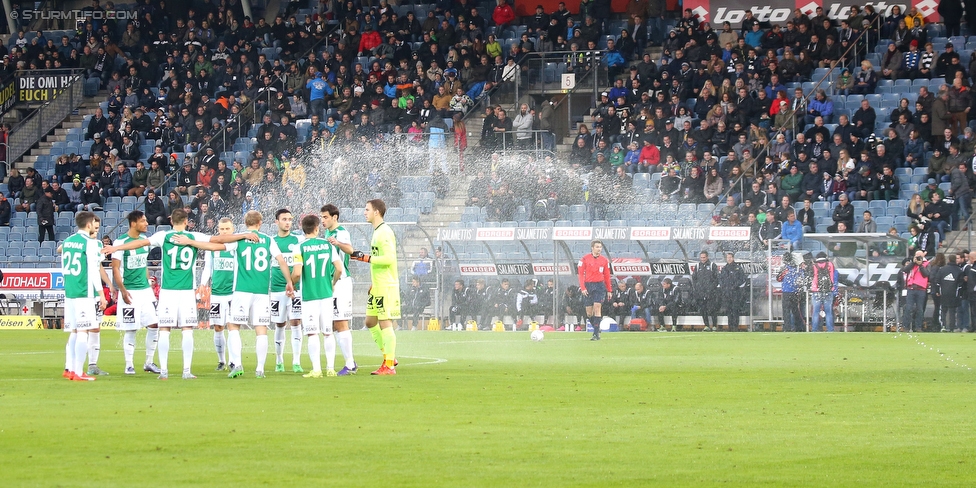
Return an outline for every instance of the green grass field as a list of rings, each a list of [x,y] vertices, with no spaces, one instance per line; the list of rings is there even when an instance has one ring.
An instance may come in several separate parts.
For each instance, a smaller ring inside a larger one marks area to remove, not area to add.
[[[365,332],[355,332],[359,376],[310,380],[289,372],[253,379],[253,347],[245,378],[230,380],[216,372],[210,332],[196,332],[195,381],[159,381],[147,373],[125,378],[117,332],[103,331],[101,366],[113,374],[88,384],[61,380],[65,335],[58,331],[4,331],[0,336],[0,473],[1,486],[339,486],[343,487],[702,486],[973,486],[976,481],[974,402],[976,335],[837,334],[615,333],[593,344],[584,333],[549,333],[541,344],[529,341],[527,333],[400,332],[398,377],[369,377],[380,356]],[[179,351],[171,351],[171,370],[179,371]],[[141,334],[136,359],[143,355]]]

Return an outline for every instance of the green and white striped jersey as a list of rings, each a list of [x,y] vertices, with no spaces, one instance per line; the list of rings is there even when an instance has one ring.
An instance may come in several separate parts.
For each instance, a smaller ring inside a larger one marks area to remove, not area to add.
[[[258,242],[243,240],[237,242],[226,244],[226,249],[235,253],[236,259],[236,275],[234,291],[258,294],[269,294],[271,279],[271,269],[278,266],[276,258],[282,254],[273,238],[261,232],[252,231],[260,237]]]
[[[341,225],[335,229],[326,231],[326,238],[333,237],[339,242],[345,244],[352,244],[350,233]],[[349,267],[350,256],[337,248],[337,251],[340,255],[343,265],[343,277],[347,277],[350,276]]]
[[[205,256],[206,263],[204,269],[210,272],[211,284],[211,294],[215,296],[229,296],[233,294],[234,288],[234,282],[236,275],[236,257],[233,251],[209,251]]]
[[[100,251],[102,246],[100,241],[91,238],[82,230],[65,239],[62,244],[62,253],[61,260],[65,294],[65,298],[92,298],[96,296],[96,290],[101,291],[101,281],[99,270],[101,260]]]
[[[294,256],[300,243],[304,238],[293,234],[283,237],[276,235],[273,238],[290,269],[295,265]],[[287,283],[279,267],[273,264],[272,271],[271,292],[285,292]]]
[[[174,244],[173,239],[178,235],[182,235],[194,240],[205,242],[210,242],[210,236],[202,233],[170,230],[158,232],[149,238],[151,247],[160,247],[162,252],[161,290],[192,290],[196,289],[195,264],[199,250],[191,246]]]
[[[338,248],[330,244],[327,240],[320,238],[306,239],[299,247],[298,251],[295,255],[296,264],[302,264],[301,282],[302,286],[302,299],[307,301],[331,298],[333,294],[333,288],[332,277],[335,270],[335,262],[339,262]]]
[[[149,249],[144,247],[133,250],[119,251],[112,253],[112,259],[120,261],[121,265],[123,284],[126,289],[135,291],[149,288],[149,284],[147,272]],[[113,242],[113,246],[120,246],[134,240],[145,239],[145,235],[141,235],[137,238],[133,238],[127,234]]]

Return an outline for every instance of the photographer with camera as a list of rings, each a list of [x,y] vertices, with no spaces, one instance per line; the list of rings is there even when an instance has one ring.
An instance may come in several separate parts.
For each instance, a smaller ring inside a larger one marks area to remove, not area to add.
[[[902,327],[909,332],[922,331],[924,309],[927,298],[927,291],[929,279],[929,263],[925,258],[925,252],[917,249],[912,260],[901,269],[905,284],[905,288],[902,292],[902,298],[906,301]]]

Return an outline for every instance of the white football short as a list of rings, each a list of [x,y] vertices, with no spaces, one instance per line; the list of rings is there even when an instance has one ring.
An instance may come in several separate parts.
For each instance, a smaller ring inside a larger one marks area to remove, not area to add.
[[[302,299],[300,293],[296,292],[294,297],[288,297],[286,292],[272,292],[270,295],[270,311],[271,323],[279,324],[284,323],[290,320],[300,320],[302,317]]]
[[[63,328],[65,332],[93,330],[100,327],[101,318],[97,312],[96,298],[89,298],[65,298],[64,313],[65,318]]]
[[[126,304],[120,297],[118,303],[116,319],[116,329],[122,331],[131,331],[157,324],[158,320],[156,308],[156,298],[151,288],[147,288],[142,290],[129,290],[129,294],[131,299],[131,304]]]
[[[334,285],[333,298],[334,303],[332,319],[336,321],[347,321],[352,320],[353,286],[352,278],[347,276],[342,278]]]
[[[194,290],[169,290],[161,289],[157,308],[157,312],[159,320],[159,327],[164,328],[193,328],[198,324],[196,295]]]
[[[221,296],[212,295],[210,303],[209,322],[211,326],[224,326],[229,322],[232,296],[231,295]]]
[[[303,304],[301,321],[306,335],[322,333],[327,334],[331,334],[333,330],[332,321],[332,316],[334,303],[332,298],[325,299],[306,301]]]
[[[246,325],[266,327],[270,324],[270,302],[268,294],[257,294],[237,291],[233,295],[231,301],[231,308],[230,323],[238,325]]]

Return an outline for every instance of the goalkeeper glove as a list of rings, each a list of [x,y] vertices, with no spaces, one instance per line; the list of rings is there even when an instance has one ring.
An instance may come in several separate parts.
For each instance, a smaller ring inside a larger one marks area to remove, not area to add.
[[[350,256],[352,259],[363,262],[368,263],[370,262],[371,257],[361,251],[355,251],[350,254]]]

